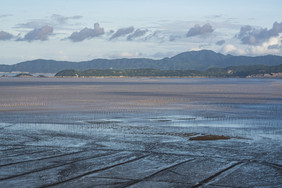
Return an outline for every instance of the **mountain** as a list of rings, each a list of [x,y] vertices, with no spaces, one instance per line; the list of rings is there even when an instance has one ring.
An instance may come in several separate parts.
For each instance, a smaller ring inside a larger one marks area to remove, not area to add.
[[[96,59],[88,61],[76,62],[59,61],[51,60],[44,60],[40,59],[29,61],[23,62],[13,65],[0,65],[0,72],[10,72],[15,71],[35,73],[56,73],[62,70],[69,69],[83,70],[92,69],[121,69],[119,70],[128,69],[150,69],[173,70],[198,70],[203,71],[212,68],[225,68],[230,66],[249,65],[265,65],[272,66],[282,64],[282,56],[278,56],[272,55],[252,57],[244,56],[239,56],[225,55],[211,51],[207,50],[200,51],[193,51],[181,53],[173,57],[156,60],[146,58],[118,59]]]

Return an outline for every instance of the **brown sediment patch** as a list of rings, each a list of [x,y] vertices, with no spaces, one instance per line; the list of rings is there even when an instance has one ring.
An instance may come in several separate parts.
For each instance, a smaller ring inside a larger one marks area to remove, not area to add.
[[[203,141],[218,140],[226,140],[231,139],[231,137],[222,135],[202,135],[198,136],[189,138],[189,140],[194,140]]]

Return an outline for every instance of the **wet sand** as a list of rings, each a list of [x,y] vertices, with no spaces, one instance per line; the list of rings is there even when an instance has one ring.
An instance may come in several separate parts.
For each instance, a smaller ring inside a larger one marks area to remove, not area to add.
[[[136,78],[116,79],[106,78],[102,79],[32,78],[0,78],[0,155],[0,187],[164,187],[281,187],[282,181],[282,80],[268,79],[162,79]]]

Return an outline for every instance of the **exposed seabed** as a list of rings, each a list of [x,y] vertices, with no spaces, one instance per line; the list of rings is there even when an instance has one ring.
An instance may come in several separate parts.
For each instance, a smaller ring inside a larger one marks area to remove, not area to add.
[[[78,79],[30,78],[24,79],[0,78],[0,89],[0,187],[282,187],[282,80],[254,79],[93,79]]]

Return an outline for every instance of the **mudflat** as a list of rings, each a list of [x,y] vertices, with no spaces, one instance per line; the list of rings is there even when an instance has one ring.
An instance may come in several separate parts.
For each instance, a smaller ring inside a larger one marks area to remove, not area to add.
[[[0,78],[0,187],[190,187],[282,187],[282,79],[218,79],[196,78],[93,78]]]

